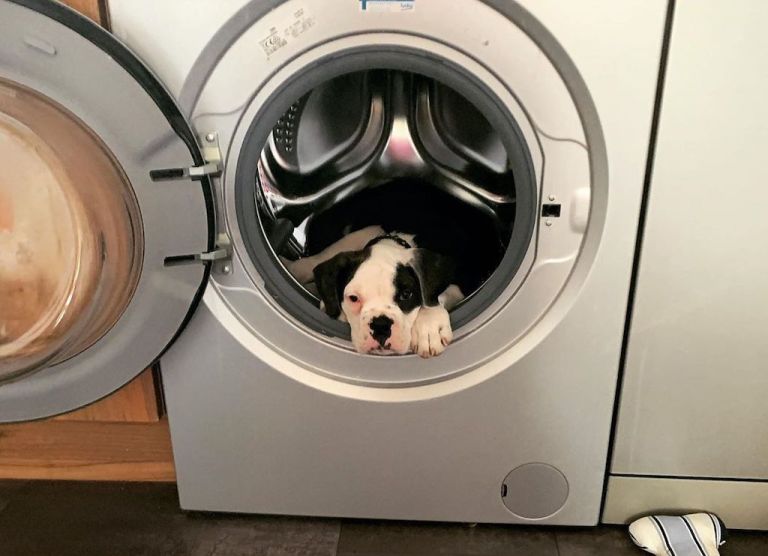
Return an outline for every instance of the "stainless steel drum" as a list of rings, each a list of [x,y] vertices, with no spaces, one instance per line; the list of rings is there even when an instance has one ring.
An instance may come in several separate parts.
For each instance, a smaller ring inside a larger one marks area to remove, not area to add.
[[[255,199],[264,232],[274,253],[290,257],[312,254],[340,236],[343,222],[337,222],[336,207],[365,198],[374,188],[391,188],[404,204],[415,195],[449,198],[459,206],[460,221],[454,224],[493,230],[484,243],[493,243],[495,248],[482,252],[491,273],[501,262],[515,227],[516,184],[510,156],[498,130],[472,102],[452,88],[432,78],[409,72],[383,69],[348,73],[323,83],[298,99],[278,119],[260,155]],[[429,191],[411,192],[406,188],[425,188]],[[323,227],[333,228],[330,235]]]

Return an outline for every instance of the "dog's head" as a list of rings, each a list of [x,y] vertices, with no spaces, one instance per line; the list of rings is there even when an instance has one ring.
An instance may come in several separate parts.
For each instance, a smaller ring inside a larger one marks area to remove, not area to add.
[[[411,328],[422,305],[433,306],[438,304],[438,297],[453,281],[454,267],[452,260],[436,253],[422,249],[406,249],[383,242],[360,251],[344,252],[314,268],[315,283],[319,292],[325,312],[331,317],[349,322],[353,344],[358,352],[384,355],[409,353],[411,344]]]

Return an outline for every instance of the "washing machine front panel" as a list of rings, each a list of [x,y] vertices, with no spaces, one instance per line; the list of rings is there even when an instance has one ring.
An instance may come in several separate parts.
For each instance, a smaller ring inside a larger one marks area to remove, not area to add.
[[[519,25],[489,4],[473,0],[448,6],[435,2],[421,2],[413,13],[369,14],[354,3],[340,2],[333,11],[312,2],[285,2],[271,10],[271,4],[251,3],[224,25],[201,54],[181,92],[181,101],[201,134],[216,132],[226,154],[225,172],[218,186],[224,209],[222,226],[232,237],[236,257],[230,273],[214,275],[214,288],[263,345],[306,367],[307,371],[358,384],[404,386],[434,382],[482,369],[476,380],[483,380],[490,368],[486,363],[503,351],[511,362],[522,357],[532,344],[519,342],[525,335],[543,337],[548,324],[536,335],[528,334],[557,301],[566,307],[574,298],[561,294],[570,276],[572,288],[578,289],[577,265],[589,269],[591,254],[599,243],[607,194],[605,150],[599,122],[585,85],[566,55],[545,31],[537,34],[526,27],[538,29],[524,10],[509,8]],[[421,362],[416,373],[412,357],[389,360],[368,356],[363,367],[348,343],[310,329],[285,308],[286,292],[275,293],[268,275],[252,261],[269,246],[248,243],[260,230],[243,208],[242,182],[257,174],[258,143],[266,141],[271,125],[296,97],[328,77],[370,67],[402,68],[438,77],[495,109],[490,121],[512,120],[529,155],[532,186],[529,206],[519,194],[518,205],[532,221],[532,234],[526,237],[518,265],[508,270],[492,301],[466,325],[457,327],[455,348],[439,360]],[[539,218],[542,203],[557,202],[563,209],[561,218]],[[475,31],[469,32],[456,14],[472,10]],[[593,238],[593,246],[585,252],[582,248],[587,234]]]
[[[415,0],[409,13],[361,13],[359,3],[319,4],[312,2],[252,2],[228,24],[244,39],[205,49],[180,94],[200,131],[216,130],[224,142],[228,164],[218,190],[226,207],[231,200],[227,184],[248,126],[248,111],[277,91],[281,71],[288,80],[316,48],[371,46],[371,42],[435,52],[448,50],[476,75],[486,84],[512,82],[517,75],[527,76],[515,87],[495,93],[518,122],[523,136],[540,142],[541,165],[534,164],[540,202],[542,181],[581,183],[583,167],[590,182],[589,211],[569,215],[569,226],[585,226],[575,263],[560,289],[541,291],[531,272],[518,291],[531,284],[517,310],[532,327],[525,329],[511,350],[507,345],[515,331],[479,327],[432,361],[410,360],[411,375],[404,377],[392,359],[365,358],[349,353],[345,345],[324,345],[267,299],[238,241],[231,275],[217,275],[188,331],[162,360],[182,507],[190,509],[381,518],[594,525],[599,514],[636,224],[642,187],[665,10],[665,2],[528,2],[528,9],[537,14],[573,58],[595,98],[596,112],[583,111],[572,84],[583,82],[577,74],[543,71],[553,63],[539,48],[548,32],[514,2],[465,4]],[[439,368],[454,365],[470,341],[484,346],[486,359],[473,372],[440,377]],[[532,44],[514,43],[509,20],[495,28],[481,25],[482,17],[504,12],[531,32]],[[610,182],[598,187],[605,167],[595,162],[595,126],[605,132]],[[326,14],[336,22],[352,21],[349,37],[330,36],[321,16]],[[364,381],[330,374],[334,364],[358,370]],[[372,382],[368,369],[373,367],[386,384]],[[536,307],[538,292],[548,304],[546,312]],[[485,40],[496,46],[480,57]],[[562,162],[548,172],[548,158]],[[279,341],[302,337],[280,349]],[[413,381],[414,374],[430,377],[425,382]],[[540,231],[536,250],[545,248]]]
[[[483,36],[480,16],[492,7],[517,15],[523,28],[536,16],[575,61],[595,102],[606,141],[610,195],[590,194],[586,239],[582,238],[579,258],[592,263],[575,265],[556,301],[518,341],[520,358],[496,353],[510,334],[487,338],[488,359],[475,371],[418,383],[409,377],[396,388],[327,374],[323,369],[352,362],[353,368],[380,363],[381,377],[392,361],[355,357],[342,345],[327,347],[328,339],[309,340],[306,328],[273,303],[264,303],[263,285],[237,257],[246,252],[238,246],[231,275],[218,275],[186,332],[162,360],[181,503],[187,509],[383,518],[591,525],[598,520],[630,270],[664,21],[666,2],[592,0],[576,3],[547,0],[523,2],[530,14],[511,1],[488,2],[466,11],[447,2],[415,0],[409,13],[363,12],[360,3],[231,2],[206,8],[203,2],[188,14],[188,0],[178,1],[163,20],[149,2],[114,0],[114,15],[132,13],[114,26],[161,68],[167,68],[200,132],[213,128],[221,135],[226,156],[238,159],[232,139],[249,125],[244,115],[258,92],[247,87],[258,67],[266,84],[292,63],[298,70],[313,48],[298,48],[328,29],[317,15],[369,25],[367,38],[401,33],[414,21],[413,41],[449,50],[447,42],[473,43],[459,51],[467,57],[486,40],[497,48],[474,62],[487,69],[486,57],[512,66],[520,53],[516,73],[527,78],[512,94],[523,115],[507,103],[527,141],[533,131],[541,158],[531,149],[537,180],[537,200],[542,200],[541,179],[556,178],[557,185],[579,177],[569,175],[567,159],[592,146],[587,128],[598,121],[595,114],[557,114],[556,91],[569,91],[570,76],[553,75],[563,83],[547,85],[538,62],[552,63],[520,44],[501,49],[498,41],[509,41],[509,22]],[[182,13],[214,40],[183,37],[176,23]],[[462,347],[462,339],[433,361],[413,361],[426,376]],[[214,45],[223,28],[238,30],[224,36],[255,34],[249,42]],[[303,339],[283,350],[265,340],[265,332]],[[319,372],[309,372],[305,361],[317,361],[318,344],[327,360]],[[242,7],[244,11],[218,29],[223,13]],[[564,160],[557,171],[546,171],[547,158]],[[444,23],[450,36],[436,37],[429,31]],[[594,216],[603,212],[602,234],[593,231]],[[535,91],[539,83],[543,91],[526,99],[516,91]],[[196,65],[190,63],[190,51],[203,52]],[[315,22],[292,27],[308,14]],[[218,192],[226,203],[227,188],[220,182]],[[587,157],[591,185],[596,170]],[[269,13],[276,17],[271,26],[262,16]],[[191,67],[184,87],[179,76]],[[162,29],[173,28],[170,40]]]
[[[3,169],[0,190],[0,421],[17,421],[38,418],[74,409],[110,394],[152,363],[176,336],[202,292],[209,265],[198,260],[213,248],[213,209],[207,176],[195,183],[188,175],[204,164],[193,134],[170,97],[142,63],[105,31],[73,11],[53,2],[0,1],[0,157]]]

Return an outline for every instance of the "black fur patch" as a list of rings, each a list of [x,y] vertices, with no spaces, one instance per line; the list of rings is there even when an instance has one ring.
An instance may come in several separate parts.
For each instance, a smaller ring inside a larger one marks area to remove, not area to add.
[[[410,265],[397,264],[394,280],[395,292],[395,302],[400,309],[407,314],[422,305],[421,285],[416,272]]]
[[[413,266],[421,287],[421,294],[423,305],[432,307],[439,304],[438,297],[454,282],[456,273],[456,263],[452,258],[424,249],[414,249]]]
[[[340,253],[331,259],[314,268],[314,280],[323,303],[325,312],[332,318],[338,318],[341,313],[341,304],[345,287],[352,279],[358,268],[370,255],[370,248],[362,251],[353,251]]]

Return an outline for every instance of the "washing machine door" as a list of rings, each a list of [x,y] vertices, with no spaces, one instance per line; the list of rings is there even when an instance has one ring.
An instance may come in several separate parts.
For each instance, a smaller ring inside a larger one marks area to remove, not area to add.
[[[0,0],[0,422],[27,420],[64,412],[95,401],[120,387],[158,358],[183,329],[202,293],[215,254],[213,202],[208,174],[215,172],[215,165],[205,163],[192,130],[163,86],[137,58],[107,32],[71,10],[48,0]]]

